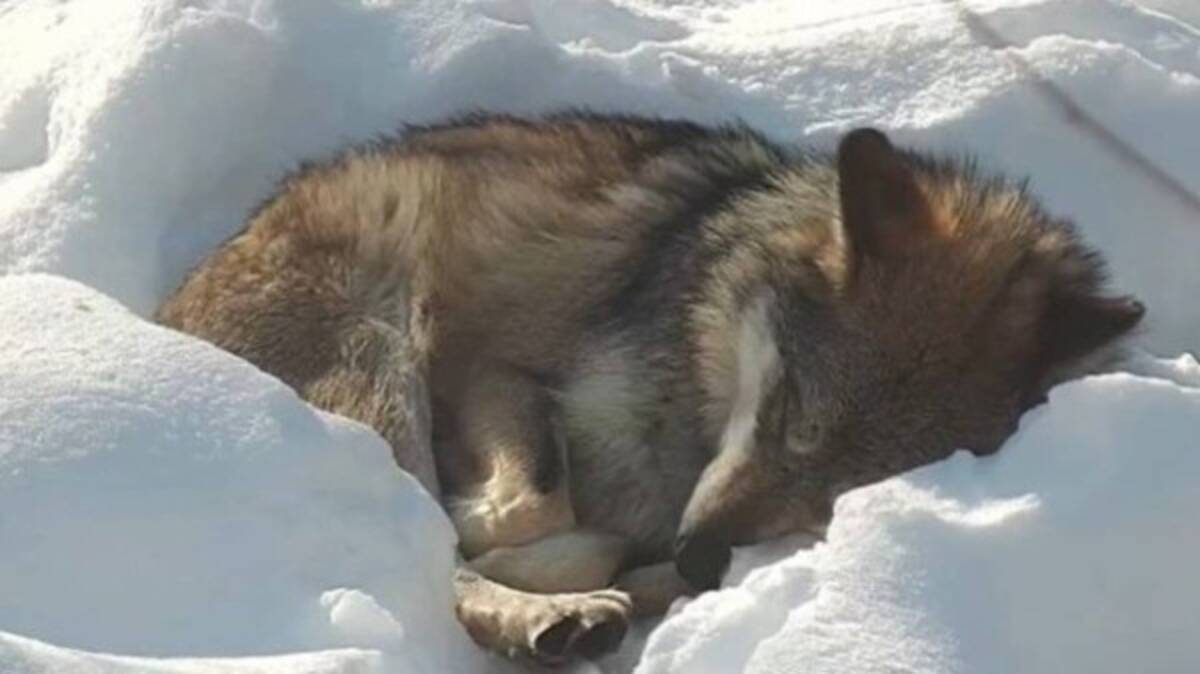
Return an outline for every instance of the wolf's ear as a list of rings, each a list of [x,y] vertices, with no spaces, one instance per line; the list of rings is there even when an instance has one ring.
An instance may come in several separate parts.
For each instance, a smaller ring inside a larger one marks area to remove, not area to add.
[[[1046,306],[1041,329],[1041,360],[1045,370],[1083,356],[1115,340],[1131,330],[1140,322],[1145,313],[1145,305],[1133,297],[1125,296],[1112,298],[1089,295],[1065,295],[1050,298]]]
[[[837,163],[840,201],[843,224],[854,257],[866,255],[881,259],[900,256],[927,240],[933,234],[933,221],[928,203],[905,158],[894,147],[884,133],[871,128],[860,128],[846,134],[837,148]]]

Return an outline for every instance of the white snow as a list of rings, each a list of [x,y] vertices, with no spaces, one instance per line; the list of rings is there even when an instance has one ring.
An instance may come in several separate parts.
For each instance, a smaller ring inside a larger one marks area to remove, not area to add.
[[[96,291],[57,276],[0,276],[0,373],[0,617],[2,629],[74,648],[157,656],[260,655],[345,646],[382,650],[392,671],[439,672],[479,657],[454,620],[451,584],[453,528],[426,492],[392,464],[391,453],[378,436],[358,424],[313,410],[280,382],[216,348],[147,323]],[[351,652],[337,662],[371,663],[380,657]],[[0,665],[16,643],[0,641]]]
[[[0,672],[470,672],[502,666],[476,650],[453,622],[449,581],[453,533],[434,502],[390,464],[384,443],[370,431],[308,408],[281,384],[227,354],[143,321],[196,261],[239,227],[245,215],[295,163],[396,128],[472,108],[533,112],[569,105],[720,120],[740,117],[778,139],[827,145],[851,125],[876,124],[913,146],[979,153],[985,166],[1025,175],[1053,209],[1075,219],[1112,262],[1116,284],[1148,301],[1151,318],[1139,344],[1172,360],[1138,359],[1123,373],[1060,387],[998,455],[983,460],[960,456],[842,498],[826,544],[797,552],[790,542],[745,552],[726,589],[686,603],[652,633],[640,671],[1181,672],[1200,664],[1200,588],[1189,573],[1200,546],[1190,515],[1200,509],[1200,492],[1187,479],[1200,474],[1200,367],[1180,353],[1200,350],[1200,212],[1120,161],[1036,92],[1014,56],[1077,99],[1085,109],[1194,192],[1200,191],[1200,11],[1192,0],[972,0],[968,5],[1014,46],[989,48],[947,1],[902,0],[0,0],[0,273],[0,394]],[[625,670],[638,659],[637,639],[603,668]]]

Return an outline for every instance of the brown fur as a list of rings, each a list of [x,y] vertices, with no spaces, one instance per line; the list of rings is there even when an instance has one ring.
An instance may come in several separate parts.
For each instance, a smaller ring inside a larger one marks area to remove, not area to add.
[[[239,354],[292,385],[312,403],[372,425],[391,443],[398,462],[443,501],[460,534],[459,613],[471,634],[488,647],[550,663],[615,648],[631,611],[661,610],[684,585],[673,568],[699,588],[717,583],[732,545],[825,524],[836,494],[966,448],[992,452],[1050,383],[1133,327],[1143,310],[1131,299],[1102,297],[1102,266],[1066,223],[1048,217],[1020,187],[980,177],[969,167],[899,152],[877,131],[849,133],[834,158],[782,148],[743,128],[710,129],[682,122],[572,114],[536,121],[484,116],[417,131],[300,172],[251,218],[245,230],[204,261],[162,307],[159,319]],[[618,576],[628,595],[604,588]]]

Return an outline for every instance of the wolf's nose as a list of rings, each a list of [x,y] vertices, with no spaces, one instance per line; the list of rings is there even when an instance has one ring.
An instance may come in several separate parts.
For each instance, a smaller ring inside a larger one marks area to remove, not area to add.
[[[681,534],[675,541],[675,566],[680,575],[696,590],[705,591],[718,588],[721,580],[731,561],[731,550],[730,546],[712,538],[694,534]]]

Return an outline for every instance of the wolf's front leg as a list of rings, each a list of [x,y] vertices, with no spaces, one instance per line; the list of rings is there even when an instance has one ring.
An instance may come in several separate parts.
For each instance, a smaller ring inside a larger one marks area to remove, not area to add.
[[[629,595],[632,603],[634,617],[659,616],[665,613],[674,601],[681,597],[694,595],[696,591],[680,576],[673,561],[660,563],[634,568],[623,573],[615,580],[615,587]]]
[[[639,567],[617,575],[629,554],[630,544],[622,537],[585,530],[572,530],[524,546],[496,548],[472,560],[467,567],[486,579],[459,583],[460,618],[479,642],[507,653],[519,653],[548,664],[576,655],[593,659],[618,648],[630,618],[662,615],[678,597],[693,594],[692,588],[679,576],[673,561]],[[486,592],[479,590],[479,582],[491,583]],[[619,611],[614,612],[613,599],[620,599]]]
[[[513,658],[530,660],[547,665],[563,664],[576,657],[593,659],[615,650],[624,638],[631,611],[631,601],[626,593],[612,589],[578,593],[538,594],[513,589],[493,581],[466,567],[459,567],[455,577],[458,618],[475,641],[485,647]]]
[[[583,528],[550,535],[527,545],[495,548],[470,560],[469,566],[486,577],[515,589],[546,594],[580,592],[609,588],[617,573],[624,565],[631,548],[626,538]]]

